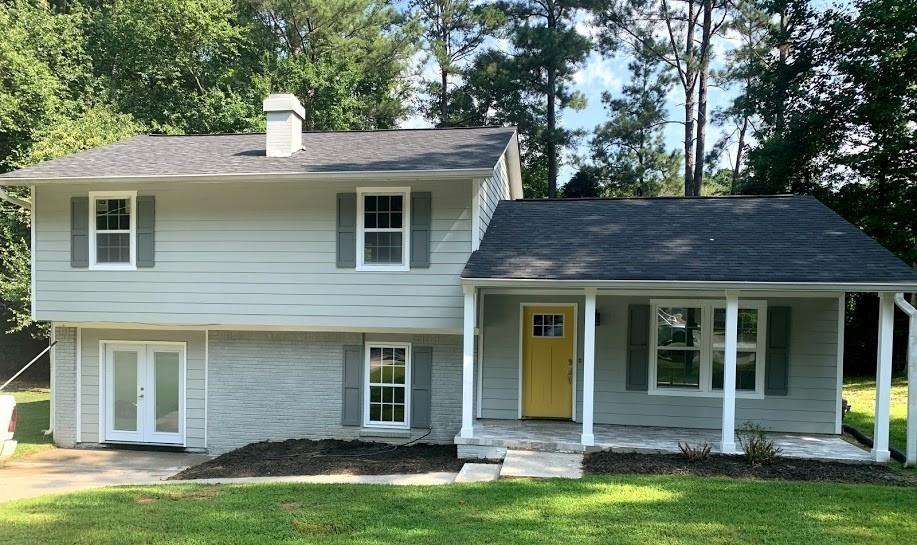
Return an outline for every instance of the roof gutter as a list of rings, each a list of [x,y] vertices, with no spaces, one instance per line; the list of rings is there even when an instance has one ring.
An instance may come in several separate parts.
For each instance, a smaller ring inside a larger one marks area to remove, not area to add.
[[[906,454],[905,467],[911,467],[917,465],[917,309],[906,300],[903,293],[896,293],[895,302],[898,307],[909,316],[909,327],[907,357],[907,379],[908,385],[906,437]]]
[[[461,278],[462,284],[477,287],[551,288],[581,289],[587,287],[602,289],[654,289],[662,291],[691,289],[714,290],[767,291],[777,290],[784,291],[865,292],[904,292],[917,291],[917,282],[887,283],[843,283],[815,282],[762,282],[740,281],[681,281],[659,280],[570,280],[524,279]]]
[[[343,181],[383,180],[388,181],[427,180],[433,178],[466,179],[493,175],[493,170],[485,168],[469,168],[463,169],[393,170],[306,172],[261,172],[230,174],[201,174],[130,176],[107,176],[91,177],[82,176],[66,177],[4,178],[0,175],[0,184],[11,186],[45,185],[51,183],[135,183],[158,182],[209,183],[245,182],[262,182]]]
[[[29,201],[12,195],[8,193],[4,187],[0,186],[0,199],[16,206],[29,210],[32,208],[32,203]]]

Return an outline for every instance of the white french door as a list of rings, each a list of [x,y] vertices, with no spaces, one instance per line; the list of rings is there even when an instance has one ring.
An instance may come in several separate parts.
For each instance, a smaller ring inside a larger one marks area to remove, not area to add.
[[[184,444],[184,409],[185,348],[183,343],[105,343],[105,441],[165,444]]]

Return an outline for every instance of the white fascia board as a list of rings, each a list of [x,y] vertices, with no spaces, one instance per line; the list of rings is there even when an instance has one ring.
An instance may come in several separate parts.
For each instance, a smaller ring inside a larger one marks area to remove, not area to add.
[[[216,331],[318,332],[351,333],[405,334],[424,335],[459,335],[463,332],[462,328],[394,328],[376,327],[305,325],[300,326],[292,325],[229,324],[162,323],[112,322],[90,322],[54,321],[55,325],[59,327],[78,327],[86,329],[145,330]]]
[[[885,283],[846,283],[790,282],[704,281],[619,280],[548,280],[514,279],[462,278],[461,284],[478,287],[520,287],[543,288],[578,288],[593,287],[599,289],[629,289],[680,290],[691,289],[761,291],[779,290],[784,291],[865,292],[910,292],[917,291],[917,282]]]
[[[220,174],[135,176],[65,177],[43,178],[0,178],[0,186],[22,186],[64,183],[84,183],[88,184],[113,183],[175,182],[196,183],[255,182],[345,181],[362,181],[366,180],[383,181],[427,180],[433,178],[464,179],[489,176],[493,174],[493,169],[431,169],[425,170],[375,171],[341,171],[293,173],[285,172],[263,172]]]

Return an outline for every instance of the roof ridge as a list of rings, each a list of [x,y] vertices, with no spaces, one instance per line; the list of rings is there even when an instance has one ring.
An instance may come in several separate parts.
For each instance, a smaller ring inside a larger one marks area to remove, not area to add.
[[[488,126],[460,127],[424,127],[402,128],[372,129],[346,130],[323,130],[303,131],[303,134],[337,134],[391,132],[446,131],[498,129],[517,130],[516,126],[509,126],[492,125]],[[265,132],[222,132],[218,133],[201,133],[179,134],[153,133],[144,134],[137,136],[164,137],[189,137],[212,136],[262,136],[266,134]]]
[[[584,197],[564,198],[560,197],[550,198],[531,198],[513,199],[512,202],[531,203],[569,202],[590,201],[612,201],[635,200],[694,200],[759,199],[784,198],[814,198],[810,195],[804,194],[780,193],[780,194],[727,195],[687,196],[658,196],[636,197]]]

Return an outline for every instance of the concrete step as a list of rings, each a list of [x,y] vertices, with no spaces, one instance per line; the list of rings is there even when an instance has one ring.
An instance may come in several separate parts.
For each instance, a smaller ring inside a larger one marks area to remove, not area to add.
[[[569,453],[517,450],[509,449],[504,459],[500,472],[500,478],[509,477],[560,478],[578,479],[582,477],[583,471],[582,467],[583,455],[576,453]]]
[[[465,463],[455,479],[454,483],[466,483],[483,482],[497,480],[500,475],[501,464]]]

